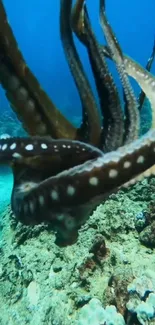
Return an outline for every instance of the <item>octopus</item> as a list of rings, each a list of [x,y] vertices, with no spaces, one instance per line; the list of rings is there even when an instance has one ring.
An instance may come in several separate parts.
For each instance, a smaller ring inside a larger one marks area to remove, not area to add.
[[[92,28],[86,1],[82,0],[76,0],[74,7],[71,0],[60,0],[60,35],[65,55],[80,97],[82,110],[82,123],[77,129],[67,120],[41,87],[39,83],[27,65],[20,51],[11,27],[8,22],[4,6],[1,0],[0,2],[0,81],[12,108],[21,122],[28,135],[28,137],[0,139],[0,163],[11,166],[14,178],[11,200],[11,208],[16,218],[25,225],[34,225],[42,223],[50,223],[56,232],[56,244],[65,246],[74,243],[77,239],[79,229],[99,203],[111,193],[140,179],[155,174],[154,164],[155,158],[155,77],[149,72],[155,55],[155,45],[145,69],[132,59],[123,53],[119,43],[109,22],[106,15],[104,0],[99,1],[100,24],[107,44],[105,45],[99,43]],[[74,33],[86,48],[94,78],[99,101],[99,108],[97,103],[74,42]],[[139,138],[140,126],[140,113],[145,97],[149,99],[152,111],[152,124],[150,130],[143,136]],[[117,87],[107,65],[107,58],[111,59],[115,64],[121,81],[124,98],[124,108],[122,106]],[[141,89],[141,95],[137,99],[127,76],[134,77]]]

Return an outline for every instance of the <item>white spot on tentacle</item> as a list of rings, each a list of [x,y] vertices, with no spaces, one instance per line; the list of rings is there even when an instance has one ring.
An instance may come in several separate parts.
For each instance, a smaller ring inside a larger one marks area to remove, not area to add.
[[[99,181],[97,177],[93,177],[89,178],[89,184],[93,186],[97,186],[99,182]]]
[[[35,147],[31,144],[29,144],[25,146],[25,149],[28,151],[32,151],[34,148]]]
[[[19,159],[22,158],[22,155],[16,152],[12,154],[12,157],[15,158]]]
[[[39,199],[39,202],[41,206],[43,206],[45,202],[44,197],[43,195],[40,195],[38,199]]]
[[[109,173],[109,177],[112,178],[116,178],[118,175],[118,171],[115,169],[110,169]]]
[[[10,147],[11,150],[14,150],[16,147],[17,146],[15,142],[11,144]]]
[[[131,162],[129,161],[125,161],[123,166],[126,170],[127,169],[131,167]]]
[[[52,190],[50,194],[51,198],[54,200],[58,200],[59,198],[58,192],[56,190]]]
[[[31,200],[29,203],[30,212],[33,213],[35,208],[35,206],[33,202]]]
[[[140,164],[144,163],[145,160],[144,156],[140,155],[137,160],[138,165],[140,162]]]
[[[28,96],[28,92],[26,88],[22,87],[20,87],[17,91],[17,97],[19,100],[23,100],[23,101],[27,100]]]
[[[2,151],[6,150],[7,148],[7,144],[3,144],[2,147]]]
[[[48,148],[47,145],[48,144],[42,143],[41,146],[42,149],[47,149]]]
[[[33,113],[34,113],[35,109],[35,104],[33,100],[32,99],[28,99],[30,100],[27,100],[24,106],[26,110],[27,111]]]
[[[68,185],[67,189],[67,193],[69,196],[73,196],[75,193],[75,187],[71,186],[73,185]]]

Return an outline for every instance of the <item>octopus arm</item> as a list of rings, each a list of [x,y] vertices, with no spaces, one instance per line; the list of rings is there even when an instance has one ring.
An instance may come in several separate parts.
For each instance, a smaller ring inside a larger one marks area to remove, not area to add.
[[[55,138],[70,138],[75,139],[77,130],[73,126],[61,113],[55,106],[46,94],[31,71],[28,67],[20,51],[12,30],[8,22],[6,13],[2,1],[0,0],[0,81],[6,93],[6,95],[11,104],[11,106],[21,121],[23,126],[30,135],[49,135]]]
[[[36,182],[34,187],[27,191],[17,191],[23,194],[22,199],[20,201],[20,211],[19,215],[25,219],[29,215],[33,221],[33,219],[41,218],[47,220],[49,219],[49,213],[52,219],[52,212],[55,215],[60,212],[66,211],[70,212],[74,208],[89,205],[93,201],[99,198],[103,199],[107,194],[121,186],[153,166],[155,159],[155,131],[151,130],[146,135],[130,144],[122,147],[115,151],[106,154],[97,158],[89,160],[82,164],[63,171],[54,176],[47,178],[40,182]],[[14,214],[18,214],[16,210]]]
[[[106,61],[102,53],[102,50],[95,36],[91,26],[89,17],[86,6],[83,1],[77,0],[74,7],[72,11],[72,26],[77,36],[87,49],[89,58],[91,65],[99,98],[100,102],[100,106],[102,117],[102,125],[101,140],[103,151],[106,152],[114,150],[123,144],[124,128],[124,118],[119,96],[117,89],[111,74],[109,71]]]
[[[78,90],[82,105],[83,111],[83,123],[79,131],[80,133],[82,132],[83,137],[91,143],[98,146],[99,145],[101,129],[99,113],[97,107],[94,96],[92,92],[91,87],[85,73],[81,62],[74,43],[70,22],[71,9],[72,1],[70,0],[61,0],[60,21],[60,30],[61,38],[65,54],[72,74],[77,88]]]
[[[78,141],[67,140],[63,139],[55,140],[45,137],[35,137],[31,138],[16,138],[0,139],[0,164],[21,165],[26,164],[24,165],[46,171],[47,167],[51,172],[53,169],[55,164],[59,163],[59,168],[61,165],[61,169],[65,168],[69,168],[86,161],[103,155],[102,151],[97,148],[85,143]],[[46,168],[44,167],[46,162]]]
[[[147,62],[145,69],[150,72],[152,67],[153,62],[155,57],[155,39],[154,42],[152,52],[150,57]],[[139,110],[141,110],[143,106],[146,96],[145,92],[142,89],[141,91],[138,98]]]
[[[137,139],[139,135],[140,123],[140,121],[137,101],[127,75],[124,62],[123,54],[119,44],[109,23],[106,16],[105,11],[105,0],[100,0],[100,22],[107,42],[112,56],[112,58],[116,64],[117,69],[122,83],[126,102],[125,108],[126,108],[126,116],[127,124],[126,122],[125,140],[125,144],[129,143],[135,139]]]
[[[123,55],[125,68],[128,75],[132,77],[139,85],[145,94],[149,101],[151,105],[152,115],[152,128],[155,128],[155,79],[154,75],[153,75],[132,58],[124,54]],[[100,46],[102,47],[103,55],[105,55],[107,58],[112,59],[112,56],[110,50],[107,46]]]

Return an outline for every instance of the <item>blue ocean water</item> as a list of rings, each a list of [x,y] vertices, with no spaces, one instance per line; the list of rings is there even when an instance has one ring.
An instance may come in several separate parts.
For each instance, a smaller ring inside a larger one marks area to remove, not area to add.
[[[18,43],[27,63],[34,73],[40,82],[42,86],[60,110],[71,120],[78,119],[81,113],[81,107],[79,97],[65,58],[62,47],[59,32],[59,19],[60,1],[42,0],[16,0],[12,1],[8,0],[3,0],[4,5],[7,12],[8,18]],[[154,16],[155,8],[155,4],[154,0],[149,0],[145,1],[137,0],[126,1],[122,0],[117,1],[113,0],[107,0],[107,12],[108,18],[115,32],[124,52],[132,57],[144,66],[151,52],[155,34],[155,21]],[[99,24],[98,1],[89,0],[87,4],[93,27],[99,40],[104,42],[103,35]],[[5,202],[9,200],[12,186],[10,174],[1,170],[0,181],[0,188],[2,192],[0,196]],[[95,89],[90,67],[84,47],[75,39],[76,43],[86,71],[94,89]],[[5,96],[4,91],[0,88],[0,109],[1,117],[4,113],[11,117],[11,111],[10,106]],[[0,131],[1,133],[6,132],[6,125],[3,125],[4,129]],[[151,71],[155,74],[155,63]],[[111,66],[112,72],[116,73],[112,64]],[[138,93],[137,85],[134,90]]]
[[[16,0],[12,1],[8,0],[3,0],[8,16],[9,21],[12,27],[20,48],[29,66],[39,80],[41,84],[56,105],[70,118],[75,115],[79,115],[80,107],[80,100],[65,58],[60,40],[59,25],[59,19],[60,1],[40,0]],[[137,0],[126,1],[122,0],[117,1],[113,0],[108,0],[106,5],[108,18],[113,27],[119,41],[124,52],[145,66],[147,60],[151,53],[155,34],[155,21],[154,16],[155,8],[155,4],[154,0],[149,0],[145,1]],[[102,31],[99,24],[98,1],[87,0],[87,3],[93,27],[100,41],[104,41]],[[84,66],[89,78],[93,85],[93,80],[86,52],[83,46],[77,41],[79,53],[83,61]],[[0,97],[1,101],[0,110],[5,110],[8,106],[5,96],[0,93]],[[155,63],[151,72],[155,73]]]

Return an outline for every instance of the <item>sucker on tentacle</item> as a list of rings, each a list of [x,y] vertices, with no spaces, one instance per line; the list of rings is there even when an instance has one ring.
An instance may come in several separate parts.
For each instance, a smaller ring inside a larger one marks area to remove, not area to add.
[[[77,0],[74,7],[72,11],[72,25],[75,31],[77,36],[87,49],[94,77],[99,98],[100,102],[100,107],[103,118],[103,129],[101,135],[101,147],[105,153],[116,149],[123,144],[124,128],[124,118],[120,100],[119,95],[112,76],[109,70],[102,52],[102,50],[99,45],[91,27],[89,18],[86,6],[84,0]]]

